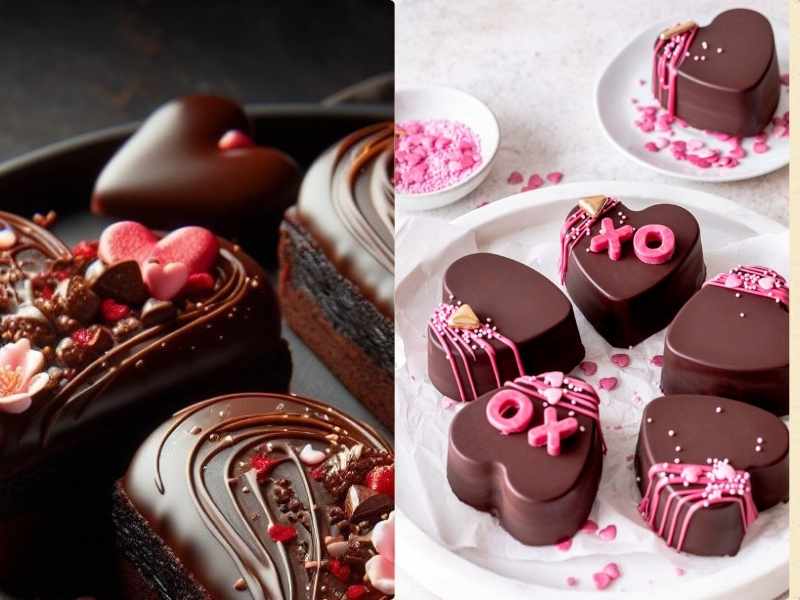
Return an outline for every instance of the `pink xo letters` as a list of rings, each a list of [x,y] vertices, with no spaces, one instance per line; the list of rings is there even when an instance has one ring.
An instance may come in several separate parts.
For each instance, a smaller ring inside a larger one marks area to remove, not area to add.
[[[633,239],[634,253],[639,260],[646,264],[662,264],[670,260],[675,250],[675,237],[673,231],[667,226],[656,224],[650,224],[640,227],[635,233],[631,225],[624,225],[616,229],[611,218],[606,217],[601,220],[600,233],[591,238],[589,248],[590,252],[601,252],[607,249],[609,258],[615,261],[620,259],[622,255],[622,244],[626,241]]]

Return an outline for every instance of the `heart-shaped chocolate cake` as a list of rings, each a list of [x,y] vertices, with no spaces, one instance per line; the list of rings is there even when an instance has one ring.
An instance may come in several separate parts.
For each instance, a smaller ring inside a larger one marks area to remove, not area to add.
[[[557,371],[540,375],[520,377],[468,404],[459,411],[451,424],[447,460],[447,477],[453,492],[464,502],[480,510],[496,513],[502,527],[521,542],[531,545],[554,544],[571,536],[583,526],[591,510],[597,491],[602,470],[604,446],[599,419],[599,399],[591,385]]]
[[[443,278],[443,302],[436,308],[428,326],[428,373],[432,383],[445,396],[463,401],[473,400],[508,381],[527,373],[554,370],[568,372],[583,359],[585,351],[580,339],[571,303],[557,287],[541,274],[521,263],[505,257],[489,253],[477,253],[462,257],[448,267]]]
[[[756,135],[768,125],[778,105],[780,94],[780,75],[773,31],[769,21],[758,12],[747,9],[733,9],[721,13],[708,25],[700,27],[691,20],[679,23],[662,31],[656,40],[654,46],[652,85],[655,97],[669,113],[695,127],[740,137]]]
[[[151,228],[170,229],[190,224],[208,227],[217,233],[242,244],[258,258],[274,259],[277,245],[277,228],[287,207],[295,201],[299,178],[297,166],[289,157],[274,149],[256,145],[251,138],[251,126],[243,111],[236,103],[221,97],[194,95],[170,102],[150,116],[104,168],[96,183],[92,200],[92,210],[100,214],[140,221]]]
[[[687,395],[671,395],[655,399],[646,406],[643,414],[635,459],[637,483],[643,498],[639,508],[647,524],[674,549],[692,554],[717,556],[737,554],[749,525],[757,518],[758,513],[789,499],[789,432],[780,419],[766,411],[738,401],[711,396]]]
[[[560,275],[571,298],[595,329],[614,347],[627,349],[667,326],[675,315],[701,285],[706,277],[699,227],[695,218],[684,208],[669,204],[652,205],[640,211],[631,210],[615,197],[596,196],[582,199],[579,204],[568,216],[560,234],[561,248]]]
[[[709,394],[742,400],[781,416],[789,413],[789,289],[785,279],[772,269],[756,266],[739,266],[708,281],[681,310],[666,333],[661,388],[666,394]]]
[[[8,213],[0,213],[0,476],[0,576],[26,577],[35,562],[27,552],[39,553],[44,542],[52,548],[75,537],[68,527],[81,525],[80,512],[96,510],[112,478],[121,471],[139,437],[177,409],[216,390],[221,393],[244,389],[287,389],[291,369],[288,348],[280,336],[280,319],[276,298],[265,272],[237,247],[199,227],[187,227],[162,236],[135,222],[119,222],[107,228],[98,241],[84,241],[70,249],[52,234],[30,221]],[[70,520],[52,509],[52,489],[58,489],[60,506],[70,506]],[[17,544],[17,539],[27,539],[31,545]],[[43,511],[33,522],[28,516]]]

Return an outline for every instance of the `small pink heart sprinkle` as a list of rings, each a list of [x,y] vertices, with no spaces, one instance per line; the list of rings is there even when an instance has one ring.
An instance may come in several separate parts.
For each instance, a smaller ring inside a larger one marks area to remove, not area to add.
[[[741,146],[737,146],[728,152],[729,156],[736,159],[740,159],[746,157],[746,152]]]
[[[607,588],[610,584],[612,580],[608,575],[602,572],[599,572],[592,575],[596,588],[599,590],[603,590]]]
[[[597,371],[598,367],[596,363],[592,361],[584,361],[580,363],[579,367],[583,373],[589,376],[594,375]]]
[[[528,182],[526,187],[530,189],[536,189],[540,187],[545,183],[541,176],[537,174],[534,174],[529,177]]]
[[[599,527],[597,523],[591,519],[587,519],[587,520],[582,527],[581,531],[588,533],[595,533]]]
[[[609,563],[603,568],[603,572],[607,575],[613,580],[620,577],[620,573],[619,568],[617,564],[613,562]]]
[[[651,364],[657,367],[662,367],[663,365],[664,359],[663,355],[656,355],[651,358]]]
[[[630,363],[630,358],[627,354],[621,353],[616,354],[612,354],[611,359],[612,363],[621,368],[627,367]]]
[[[576,577],[570,576],[566,578],[566,584],[570,587],[574,587],[578,584],[579,580]]]
[[[702,140],[693,139],[688,141],[686,146],[688,150],[693,151],[698,150],[704,147],[706,145]]]
[[[758,154],[766,153],[770,148],[766,143],[762,142],[756,142],[753,146],[753,151]]]
[[[685,574],[685,570],[683,568],[677,567],[675,569],[676,576],[682,576]]]
[[[546,399],[550,404],[557,404],[561,400],[563,396],[564,390],[560,388],[549,388],[542,391],[542,393]]]
[[[617,387],[618,381],[616,377],[609,377],[605,378],[600,378],[599,383],[600,388],[609,391],[613,390]]]
[[[602,529],[597,532],[598,536],[605,541],[612,541],[616,538],[617,534],[617,529],[615,525],[610,525]]]
[[[571,548],[572,542],[572,538],[566,538],[556,543],[556,547],[558,550],[566,552],[567,551]]]
[[[550,182],[554,184],[556,184],[560,183],[563,178],[563,173],[559,172],[551,172],[546,175],[546,179]]]
[[[510,173],[507,179],[508,184],[516,185],[523,182],[524,178],[523,176],[519,171],[514,171]]]
[[[655,143],[651,142],[647,142],[644,146],[645,150],[649,152],[658,152],[659,150],[658,146]]]

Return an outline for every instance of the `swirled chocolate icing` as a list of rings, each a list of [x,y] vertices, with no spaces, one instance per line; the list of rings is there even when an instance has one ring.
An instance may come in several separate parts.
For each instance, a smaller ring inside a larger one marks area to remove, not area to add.
[[[321,403],[292,395],[270,394],[238,394],[209,400],[184,409],[154,432],[138,451],[119,487],[133,507],[201,587],[215,599],[342,599],[350,586],[364,586],[361,597],[368,599],[387,597],[363,582],[363,564],[375,553],[369,541],[371,528],[392,510],[392,499],[358,485],[373,468],[394,464],[390,446],[374,430]],[[126,556],[144,572],[160,568],[150,550],[124,539]],[[276,525],[293,534],[280,542],[269,533]],[[310,465],[306,453],[321,453]]]
[[[238,248],[220,239],[220,250],[211,276],[215,285],[202,294],[154,304],[162,313],[149,312],[147,293],[138,303],[123,307],[128,316],[111,324],[97,306],[104,296],[88,274],[91,269],[109,272],[112,268],[70,249],[49,232],[16,215],[0,212],[0,217],[16,235],[15,243],[0,252],[0,337],[5,344],[25,337],[44,355],[49,384],[33,397],[31,407],[21,414],[0,413],[0,481],[45,464],[49,457],[65,449],[89,445],[95,436],[106,435],[116,427],[126,434],[136,428],[145,414],[162,420],[170,407],[181,406],[205,396],[212,387],[225,392],[236,386],[276,385],[283,390],[289,375],[288,355],[280,334],[280,322],[276,299],[263,270]],[[247,366],[265,355],[282,365],[284,383],[274,381],[275,371],[261,367],[262,375]],[[220,368],[238,367],[241,372],[237,381],[219,376]],[[127,287],[114,279],[108,286],[120,285],[119,291],[137,289],[137,279]]]
[[[393,315],[394,231],[394,194],[391,179],[393,143],[393,124],[386,122],[366,127],[350,135],[328,150],[312,165],[302,184],[298,204],[287,213],[287,217],[298,219],[304,227],[312,233],[331,261],[360,288],[361,293],[377,304],[387,316]]]

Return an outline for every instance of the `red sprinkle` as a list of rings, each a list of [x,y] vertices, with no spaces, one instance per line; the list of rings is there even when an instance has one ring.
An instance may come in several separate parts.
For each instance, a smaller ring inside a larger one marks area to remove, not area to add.
[[[558,550],[566,552],[571,548],[572,542],[572,538],[568,537],[560,541],[555,545]]]
[[[256,471],[257,480],[262,481],[268,477],[271,472],[281,461],[279,460],[272,459],[263,454],[256,454],[251,459],[250,463],[252,469]]]
[[[602,529],[597,532],[598,536],[605,541],[612,541],[616,538],[617,534],[617,529],[615,525],[610,525]]]
[[[220,139],[218,143],[218,148],[221,150],[229,150],[252,147],[256,145],[251,138],[240,130],[228,130]]]
[[[41,293],[41,297],[45,299],[46,300],[48,300],[52,298],[54,292],[53,288],[48,285],[47,285],[42,288]]]
[[[357,600],[363,597],[367,594],[368,590],[367,586],[361,585],[352,585],[347,588],[346,593],[346,598],[349,600]]]
[[[77,330],[72,333],[71,338],[79,347],[87,347],[91,343],[93,336],[92,332],[88,328],[83,328]]]
[[[514,171],[510,173],[507,179],[508,184],[516,185],[523,182],[524,178],[523,176],[519,171]]]
[[[546,175],[546,179],[550,182],[554,184],[556,184],[560,183],[563,178],[563,173],[559,172],[551,172]]]
[[[578,583],[579,581],[576,577],[570,576],[566,578],[566,582],[569,587],[575,587]]]
[[[395,478],[393,465],[387,466],[378,466],[373,468],[365,477],[365,485],[376,492],[394,497],[394,482]]]
[[[96,258],[99,244],[99,241],[84,241],[79,242],[71,249],[72,255],[78,258],[82,258],[92,260]]]
[[[544,185],[544,181],[539,174],[534,174],[529,177],[526,187],[521,188],[523,192],[537,189],[543,185]]]
[[[656,355],[651,358],[651,364],[657,367],[659,367],[663,366],[664,359],[663,355]]]
[[[310,477],[316,481],[321,481],[324,476],[324,470],[322,465],[321,465],[310,471]]]
[[[603,590],[607,588],[611,584],[612,580],[605,572],[599,572],[592,575],[595,585],[598,590]]]
[[[589,376],[594,375],[597,371],[598,367],[596,362],[590,361],[584,361],[580,363],[579,367],[583,373]]]
[[[296,538],[297,533],[294,527],[282,524],[271,524],[268,529],[268,534],[271,539],[276,542],[283,543],[288,542]]]
[[[618,381],[616,377],[608,377],[606,378],[601,378],[599,382],[600,388],[609,391],[613,390],[617,387]]]
[[[621,368],[627,367],[630,363],[630,359],[629,355],[622,353],[612,354],[611,359],[612,363]]]
[[[607,575],[613,580],[620,577],[620,573],[619,568],[617,564],[612,562],[607,564],[607,565],[603,567],[603,572]]]
[[[598,524],[590,519],[588,519],[580,530],[588,533],[595,533],[598,529]]]
[[[328,564],[329,571],[338,579],[343,582],[347,582],[349,580],[351,572],[349,565],[343,563],[336,559],[331,559]]]
[[[101,302],[100,310],[104,320],[108,322],[115,322],[129,315],[131,309],[127,305],[119,303],[112,299],[108,298]]]

